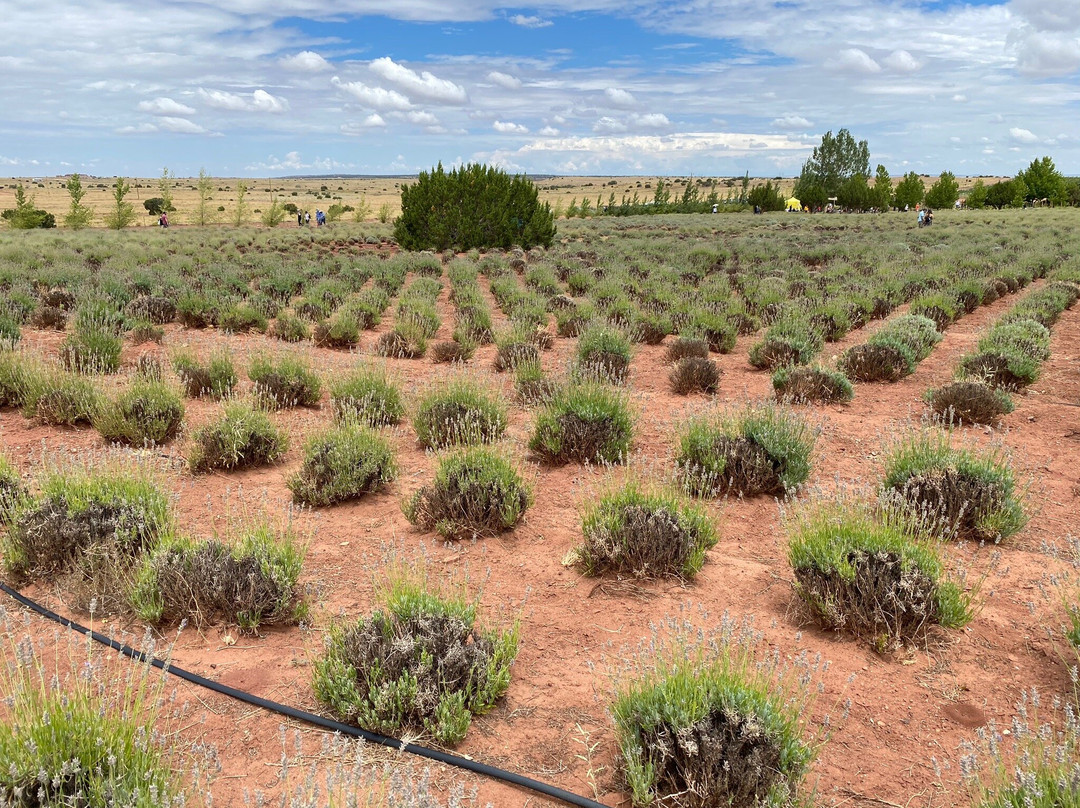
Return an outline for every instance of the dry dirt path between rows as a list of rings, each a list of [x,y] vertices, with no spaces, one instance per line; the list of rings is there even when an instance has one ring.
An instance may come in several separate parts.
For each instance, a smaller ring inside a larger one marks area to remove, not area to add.
[[[850,698],[850,715],[836,723],[811,776],[822,806],[858,805],[874,798],[912,807],[965,803],[956,750],[987,719],[1007,724],[1022,689],[1036,684],[1045,693],[1065,692],[1069,677],[1045,631],[1063,617],[1057,604],[1044,599],[1037,584],[1062,565],[1042,550],[1044,543],[1063,544],[1077,506],[1080,311],[1070,311],[1053,330],[1053,356],[1000,432],[966,428],[958,439],[1006,445],[1031,481],[1032,524],[1000,551],[1000,561],[984,583],[985,605],[969,629],[888,659],[851,640],[804,626],[793,598],[777,502],[764,498],[708,504],[722,535],[694,585],[587,580],[561,562],[580,539],[580,508],[622,472],[574,465],[558,468],[537,465],[524,453],[534,414],[513,406],[506,444],[534,486],[537,501],[518,530],[499,538],[451,546],[412,529],[400,511],[401,500],[433,476],[436,458],[420,449],[408,424],[390,432],[403,473],[387,491],[338,507],[294,514],[294,521],[312,540],[303,578],[313,590],[314,629],[273,629],[257,638],[217,628],[184,631],[174,652],[177,664],[256,694],[312,710],[317,708],[310,688],[311,664],[328,622],[337,615],[358,616],[372,609],[372,586],[389,543],[405,558],[426,555],[430,568],[484,583],[484,603],[493,617],[522,616],[522,650],[504,704],[475,722],[459,752],[591,795],[594,787],[606,804],[627,804],[614,773],[614,739],[605,711],[610,695],[609,665],[624,657],[666,616],[687,615],[708,626],[724,613],[751,617],[781,655],[819,654],[832,662],[813,712],[816,719]],[[1021,298],[1021,291],[960,319],[913,375],[893,385],[858,385],[851,405],[801,408],[821,429],[811,486],[874,485],[890,442],[923,416],[923,391],[951,379],[957,360],[987,326]],[[160,452],[182,529],[200,535],[224,529],[232,516],[288,512],[286,477],[299,467],[304,438],[331,422],[325,396],[322,407],[274,414],[292,435],[293,446],[279,466],[235,474],[193,477],[178,469],[184,441]],[[214,743],[224,768],[214,790],[217,804],[240,804],[244,792],[282,793],[276,765],[283,753],[278,718],[183,686],[179,691],[195,708],[180,737]],[[670,471],[675,429],[683,420],[714,405],[706,396],[682,398],[668,392],[663,346],[637,346],[627,393],[638,413],[634,468],[647,476]],[[0,412],[0,443],[24,471],[36,467],[43,455],[81,457],[104,448],[96,431],[39,428],[12,411]],[[356,353],[286,346],[258,335],[234,336],[168,327],[165,347],[188,346],[203,355],[227,343],[242,366],[254,350],[293,351],[309,357],[329,381],[357,362]],[[484,380],[511,400],[512,376],[491,371],[496,347],[488,345],[463,369],[417,360],[387,360],[413,397],[459,372]],[[734,353],[716,358],[724,373],[717,405],[769,395],[769,376],[748,366],[750,337],[740,337]],[[548,803],[503,786],[465,778],[479,787],[481,803],[540,806]],[[994,548],[956,547],[948,552],[978,575],[989,564]],[[576,341],[561,339],[542,358],[546,370],[561,373],[571,362]],[[218,411],[212,402],[188,402],[189,425],[205,423]],[[867,338],[881,324],[875,323],[826,348],[826,358]],[[28,332],[27,346],[54,352],[63,335]],[[393,323],[392,308],[377,329],[363,334],[362,356]],[[301,728],[309,765],[316,765],[319,733]],[[62,609],[54,591],[31,587],[29,592]],[[481,277],[497,329],[506,323]],[[590,777],[582,741],[597,745]],[[435,766],[437,786],[460,776]],[[125,348],[124,363],[132,365],[141,349]],[[445,328],[454,309],[440,296]]]

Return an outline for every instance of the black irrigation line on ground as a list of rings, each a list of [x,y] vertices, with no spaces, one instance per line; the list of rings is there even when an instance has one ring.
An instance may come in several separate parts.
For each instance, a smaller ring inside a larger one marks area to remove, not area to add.
[[[0,590],[40,616],[83,634],[133,660],[150,665],[186,681],[217,693],[266,710],[348,736],[462,769],[583,808],[609,808],[601,803],[534,779],[462,757],[365,730],[253,695],[244,691],[227,686],[163,661],[83,626],[48,609],[1,582]]]

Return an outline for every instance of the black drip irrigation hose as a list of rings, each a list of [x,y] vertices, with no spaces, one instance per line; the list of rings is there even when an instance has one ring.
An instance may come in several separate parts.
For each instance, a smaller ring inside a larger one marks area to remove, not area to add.
[[[459,768],[583,808],[609,808],[601,803],[534,779],[462,757],[365,730],[253,695],[175,666],[94,631],[56,613],[0,582],[0,590],[39,615],[89,637],[133,660],[150,665],[186,681],[217,693],[263,709],[345,735]]]

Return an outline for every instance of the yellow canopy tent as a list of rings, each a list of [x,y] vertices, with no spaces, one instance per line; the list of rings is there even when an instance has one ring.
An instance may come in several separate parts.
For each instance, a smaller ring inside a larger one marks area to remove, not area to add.
[[[798,198],[792,197],[787,199],[785,203],[785,209],[789,211],[793,210],[797,211],[801,211],[802,209],[801,201]]]

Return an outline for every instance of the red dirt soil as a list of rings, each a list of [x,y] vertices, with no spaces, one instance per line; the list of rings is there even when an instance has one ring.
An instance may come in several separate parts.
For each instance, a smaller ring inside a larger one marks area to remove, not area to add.
[[[294,514],[295,523],[312,537],[303,580],[311,586],[314,629],[272,629],[257,638],[223,626],[185,630],[175,647],[175,664],[264,697],[318,712],[310,686],[311,660],[321,652],[323,630],[334,616],[367,614],[372,608],[372,582],[389,543],[405,558],[426,555],[429,566],[483,581],[483,603],[491,620],[522,615],[522,645],[507,696],[491,714],[475,719],[459,753],[542,779],[613,805],[630,803],[615,774],[615,743],[606,708],[612,694],[607,668],[650,634],[650,626],[689,607],[706,625],[725,613],[749,617],[785,658],[804,650],[832,661],[811,720],[852,701],[848,719],[836,722],[809,777],[821,805],[949,805],[969,801],[960,777],[958,745],[989,719],[1007,727],[1022,690],[1036,686],[1046,695],[1070,690],[1066,666],[1047,634],[1063,621],[1061,605],[1043,595],[1038,584],[1067,566],[1045,550],[1050,544],[1063,548],[1077,511],[1080,467],[1080,309],[1065,313],[1053,332],[1052,357],[999,431],[965,427],[959,440],[1003,443],[1030,482],[1028,528],[999,549],[1000,560],[983,585],[984,607],[969,627],[935,642],[885,658],[858,642],[805,625],[793,593],[777,501],[765,498],[709,504],[722,536],[693,585],[665,581],[633,585],[583,577],[561,561],[580,540],[580,510],[610,476],[600,468],[540,466],[525,454],[534,413],[514,406],[506,441],[535,489],[535,503],[518,529],[499,538],[450,546],[409,526],[399,502],[433,476],[435,456],[420,449],[408,424],[391,432],[403,473],[389,489],[350,504]],[[853,403],[799,408],[821,428],[810,486],[875,485],[890,441],[917,425],[924,414],[923,392],[951,380],[957,360],[1019,296],[1012,294],[959,320],[914,374],[893,385],[858,384]],[[292,446],[280,466],[238,473],[192,476],[179,468],[185,440],[159,452],[177,467],[166,478],[176,495],[180,529],[205,537],[238,513],[286,513],[291,498],[284,479],[299,467],[304,437],[331,423],[326,395],[321,408],[288,410],[271,416],[291,434]],[[280,718],[186,685],[180,695],[195,709],[179,737],[216,744],[223,769],[213,788],[217,805],[237,805],[245,792],[279,796]],[[647,473],[670,469],[675,429],[686,417],[714,405],[706,396],[679,397],[669,392],[663,346],[638,346],[628,388],[638,415],[633,464]],[[0,413],[0,445],[25,474],[37,469],[44,453],[83,456],[106,447],[95,431],[46,429],[8,410]],[[166,326],[166,348],[191,347],[199,354],[226,343],[242,369],[251,350],[296,351],[311,358],[327,380],[358,362],[356,353],[285,346],[266,337],[191,331]],[[495,346],[484,346],[465,370],[421,360],[388,360],[412,395],[424,393],[434,381],[461,372],[484,378],[512,397],[512,376],[492,371]],[[734,353],[717,358],[724,373],[715,405],[769,396],[770,376],[749,366],[746,354],[755,337],[741,337]],[[433,773],[437,787],[462,778],[492,805],[548,805],[537,796],[436,766]],[[970,565],[973,580],[988,567],[995,549],[957,546],[949,554]],[[560,339],[542,358],[546,370],[562,373],[572,358],[575,341]],[[29,349],[53,355],[64,335],[30,330],[24,340]],[[187,401],[187,429],[203,424],[219,411],[214,402]],[[869,337],[877,322],[826,348],[829,357]],[[444,322],[437,339],[450,338],[453,310],[444,293],[438,303]],[[318,732],[298,726],[305,738],[305,764],[314,766]],[[388,317],[375,333],[365,332],[361,355],[392,325]],[[28,592],[65,611],[54,591],[31,587]],[[131,367],[145,347],[126,347],[123,362]],[[585,742],[597,745],[590,778]],[[498,325],[505,321],[488,295]]]

